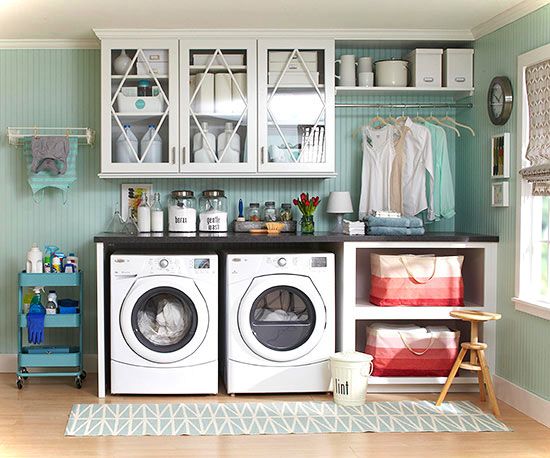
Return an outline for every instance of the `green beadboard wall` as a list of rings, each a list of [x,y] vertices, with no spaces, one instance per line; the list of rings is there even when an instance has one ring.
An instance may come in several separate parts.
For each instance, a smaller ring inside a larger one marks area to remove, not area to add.
[[[519,92],[516,82],[517,56],[521,54],[550,42],[550,6],[546,6],[478,40],[475,44],[475,82],[474,109],[463,114],[462,120],[475,128],[477,134],[474,138],[466,136],[457,143],[457,218],[456,227],[458,231],[486,233],[500,235],[498,256],[498,310],[504,316],[497,324],[497,374],[522,387],[546,399],[550,399],[550,325],[548,321],[515,310],[510,298],[514,295],[515,260],[516,189],[517,185],[516,114],[515,110],[505,126],[495,126],[491,124],[486,111],[486,96],[489,83],[494,76],[505,75],[511,79],[516,96]],[[491,208],[490,147],[490,136],[504,132],[511,132],[511,153],[510,208]]]
[[[77,170],[79,179],[70,193],[67,205],[63,207],[61,195],[58,191],[48,190],[42,203],[36,204],[33,200],[26,179],[25,164],[20,150],[8,145],[5,133],[8,126],[90,127],[100,131],[100,54],[98,50],[4,50],[0,51],[0,194],[5,215],[0,223],[1,234],[0,251],[2,258],[0,265],[0,353],[16,353],[16,329],[17,272],[23,268],[27,251],[34,241],[41,245],[54,244],[66,251],[76,251],[85,272],[85,352],[95,354],[95,253],[92,240],[95,234],[103,231],[120,196],[120,184],[129,180],[110,180],[97,178],[100,165],[99,146],[80,148]],[[356,209],[359,201],[361,156],[359,137],[352,138],[353,131],[366,122],[374,112],[366,109],[339,109],[337,113],[336,142],[338,178],[328,179],[175,179],[130,180],[134,182],[152,182],[155,190],[165,194],[174,189],[189,188],[197,192],[214,187],[225,189],[233,205],[231,209],[234,216],[238,199],[242,198],[244,202],[274,200],[278,203],[288,202],[302,190],[320,195],[323,200],[316,216],[316,229],[327,230],[332,222],[324,212],[327,196],[331,190],[351,190]],[[376,58],[402,56],[407,50],[373,50],[339,49],[336,54],[372,55]],[[430,230],[454,230],[454,219],[431,225]],[[390,102],[417,101],[413,98],[388,97],[380,100]],[[451,162],[454,168],[454,137],[449,135]],[[341,102],[361,102],[351,97],[340,97]]]

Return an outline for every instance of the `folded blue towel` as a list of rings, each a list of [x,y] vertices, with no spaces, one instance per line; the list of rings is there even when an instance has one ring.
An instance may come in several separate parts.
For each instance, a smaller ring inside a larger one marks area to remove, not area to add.
[[[393,236],[412,235],[424,235],[425,231],[424,227],[416,228],[394,227],[374,226],[376,227],[367,227],[367,235]]]
[[[412,228],[423,228],[423,223],[421,218],[415,217],[407,217],[391,218],[383,217],[367,216],[367,226],[372,227],[389,227]]]

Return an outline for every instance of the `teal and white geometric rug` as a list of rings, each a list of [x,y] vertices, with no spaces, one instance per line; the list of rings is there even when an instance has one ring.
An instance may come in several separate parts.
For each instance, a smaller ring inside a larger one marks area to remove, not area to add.
[[[428,401],[398,401],[394,402],[370,402],[360,407],[348,407],[336,405],[332,402],[282,402],[248,403],[98,404],[74,404],[65,432],[65,436],[112,436],[237,435],[338,433],[347,432],[476,432],[489,431],[498,432],[511,431],[508,427],[490,414],[483,413],[478,407],[468,401],[448,402],[439,407]]]

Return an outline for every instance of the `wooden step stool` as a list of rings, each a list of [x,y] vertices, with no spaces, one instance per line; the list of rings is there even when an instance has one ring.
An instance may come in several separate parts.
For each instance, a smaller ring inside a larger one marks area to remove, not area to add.
[[[470,342],[465,342],[461,344],[461,349],[437,401],[435,406],[440,406],[444,400],[453,381],[457,373],[460,368],[473,371],[477,370],[481,402],[485,401],[485,388],[487,391],[490,405],[495,416],[500,416],[500,413],[484,351],[488,345],[478,341],[478,324],[486,321],[497,320],[501,318],[501,314],[473,311],[453,311],[449,314],[454,318],[470,322],[471,327]],[[470,362],[463,362],[465,355],[470,350]]]

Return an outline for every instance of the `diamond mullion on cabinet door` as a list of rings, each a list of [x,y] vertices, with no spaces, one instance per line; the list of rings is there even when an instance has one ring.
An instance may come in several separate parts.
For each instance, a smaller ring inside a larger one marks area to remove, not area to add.
[[[177,176],[179,169],[179,109],[178,88],[179,84],[178,49],[178,39],[104,39],[101,46],[102,50],[101,66],[102,78],[102,110],[101,177],[118,177]],[[126,53],[131,63],[124,70],[117,68],[114,62],[117,57]],[[120,137],[125,143],[125,147],[117,149],[117,141]],[[146,80],[144,92],[138,92],[142,80]],[[146,134],[149,141],[145,140],[141,149],[142,139]],[[137,144],[131,140],[129,136],[137,138]],[[131,125],[130,130],[125,129],[124,125]]]
[[[258,169],[261,174],[277,176],[335,176],[334,130],[335,126],[334,105],[334,41],[325,39],[291,39],[259,39],[258,45],[258,143],[261,154]]]
[[[256,156],[257,113],[256,108],[256,39],[181,39],[180,46],[180,141],[183,154],[180,169],[184,176],[245,176],[255,174],[257,169]],[[217,143],[221,137],[224,144]],[[216,82],[219,86],[216,90]]]

